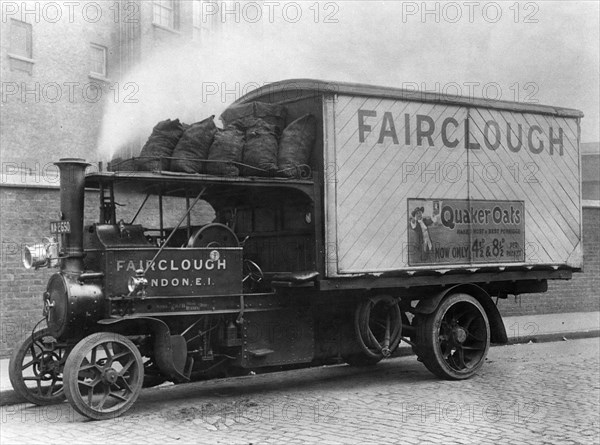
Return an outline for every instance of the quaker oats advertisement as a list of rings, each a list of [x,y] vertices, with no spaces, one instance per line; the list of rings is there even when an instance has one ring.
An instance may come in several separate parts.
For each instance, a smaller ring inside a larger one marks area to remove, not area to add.
[[[475,263],[496,263],[523,262],[525,258],[525,236],[524,203],[520,201],[505,201],[442,199],[408,199],[408,259],[410,265],[462,264]]]

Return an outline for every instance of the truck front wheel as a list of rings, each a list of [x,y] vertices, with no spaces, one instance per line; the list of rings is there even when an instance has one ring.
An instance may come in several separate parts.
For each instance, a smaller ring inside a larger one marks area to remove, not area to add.
[[[106,332],[99,332],[82,339],[73,349],[66,361],[64,370],[65,394],[72,407],[81,414],[95,420],[103,420],[117,417],[129,409],[137,399],[141,391],[144,377],[144,370],[142,358],[138,349],[128,338],[119,334]]]
[[[478,301],[472,296],[462,293],[456,293],[444,298],[434,313],[417,317],[416,336],[417,355],[429,371],[441,378],[453,380],[459,380],[466,379],[474,375],[481,367],[485,361],[490,344],[490,328],[486,312]]]

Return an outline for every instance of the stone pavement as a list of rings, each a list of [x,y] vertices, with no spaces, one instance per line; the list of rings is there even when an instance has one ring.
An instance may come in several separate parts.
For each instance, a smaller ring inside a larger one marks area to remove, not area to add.
[[[132,410],[122,417],[101,422],[88,421],[76,413],[65,403],[48,407],[36,407],[24,404],[0,407],[0,440],[1,444],[22,443],[162,443],[251,443],[255,444],[284,443],[439,444],[600,444],[600,338],[576,340],[521,344],[491,348],[488,361],[478,375],[466,381],[453,382],[436,379],[413,357],[394,358],[371,368],[354,368],[347,366],[324,367],[209,381],[145,390]]]

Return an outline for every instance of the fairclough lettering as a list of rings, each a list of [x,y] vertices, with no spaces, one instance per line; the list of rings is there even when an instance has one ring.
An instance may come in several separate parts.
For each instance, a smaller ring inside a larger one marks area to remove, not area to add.
[[[364,143],[369,133],[373,132],[378,135],[377,144],[382,144],[391,141],[394,145],[417,146],[435,147],[434,140],[448,148],[455,148],[460,144],[459,135],[463,135],[464,149],[481,149],[481,144],[473,140],[473,133],[481,132],[483,145],[488,149],[494,151],[503,146],[513,153],[517,153],[523,149],[533,154],[540,154],[546,150],[551,156],[556,152],[563,157],[565,136],[561,127],[555,128],[551,126],[546,128],[536,125],[524,126],[520,123],[503,122],[499,123],[492,119],[481,124],[469,119],[460,122],[453,117],[447,117],[436,122],[431,116],[418,114],[414,115],[406,113],[402,116],[395,116],[387,110],[380,119],[377,111],[359,109],[357,114],[358,120],[358,137],[360,143]],[[381,126],[375,129],[375,124]]]
[[[225,259],[214,260],[192,259],[172,260],[162,259],[153,263],[149,260],[116,260],[116,271],[134,271],[138,269],[144,269],[149,266],[151,271],[187,271],[192,270],[196,271],[207,270],[227,270],[227,265]]]

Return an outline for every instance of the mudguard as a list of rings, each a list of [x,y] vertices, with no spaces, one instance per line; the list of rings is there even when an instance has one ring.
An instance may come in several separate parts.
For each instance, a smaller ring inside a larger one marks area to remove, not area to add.
[[[129,317],[131,318],[109,319],[104,319],[97,322],[102,325],[113,326],[118,324],[123,326],[119,326],[119,331],[124,333],[147,334],[148,330],[153,334],[154,340],[153,349],[155,362],[161,372],[177,383],[187,382],[191,379],[184,374],[184,367],[186,362],[187,352],[186,344],[182,337],[178,335],[171,335],[169,327],[162,320],[151,317]]]

